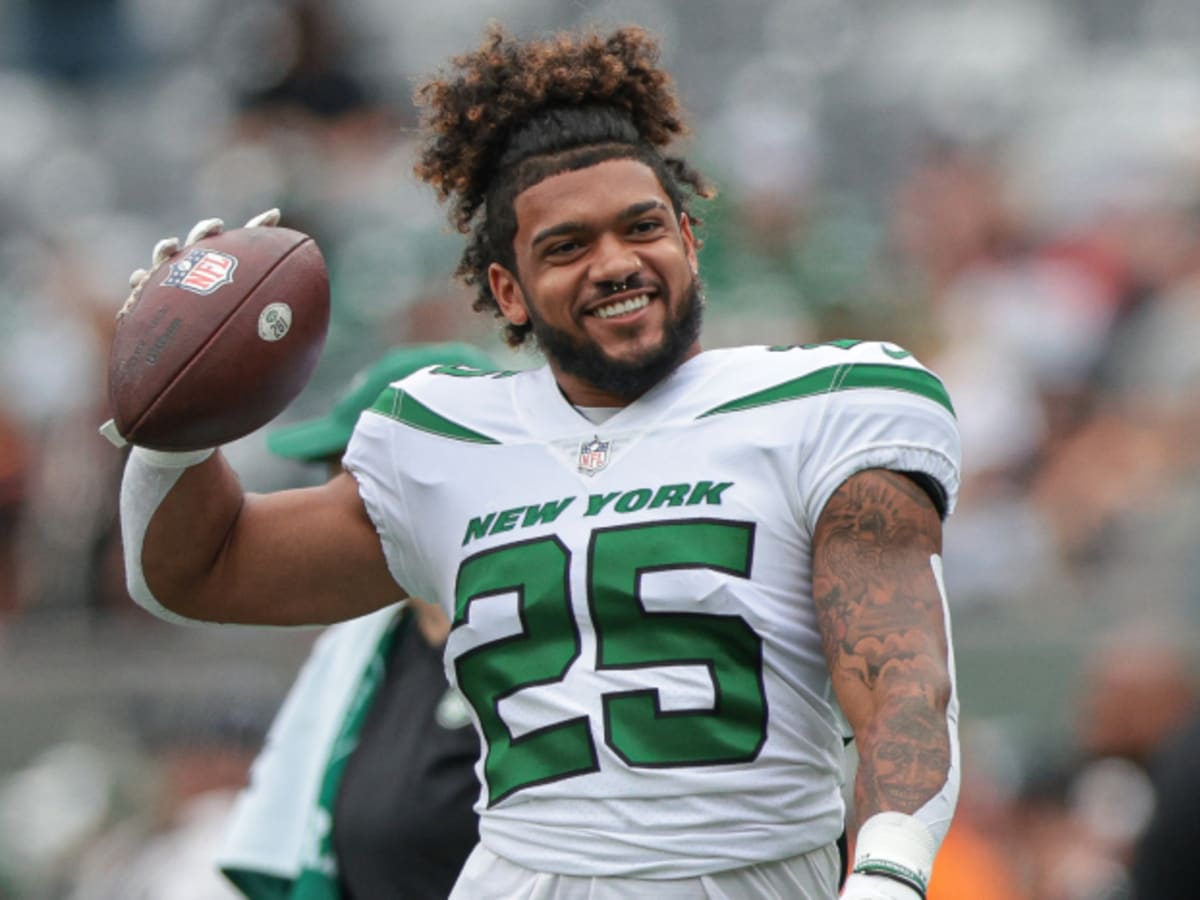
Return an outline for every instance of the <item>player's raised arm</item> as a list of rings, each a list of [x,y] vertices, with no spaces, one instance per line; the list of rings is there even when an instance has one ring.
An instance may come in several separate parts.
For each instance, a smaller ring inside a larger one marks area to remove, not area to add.
[[[182,249],[173,238],[156,245],[150,273],[140,269],[131,277],[132,295],[121,311],[109,377],[114,419],[101,430],[115,443],[133,443],[121,487],[121,521],[128,587],[136,602],[168,620],[304,625],[349,618],[396,601],[398,593],[353,479],[345,475],[320,488],[248,496],[219,452],[209,448],[252,431],[279,412],[305,385],[321,347],[328,318],[328,287],[319,255],[297,253],[312,241],[296,232],[276,238],[277,211],[253,218],[240,233],[221,235],[220,220],[207,220],[194,227]]]
[[[344,474],[322,486],[260,495],[243,493],[236,476],[218,451],[198,464],[179,469],[169,457],[136,447],[127,465],[122,487],[121,512],[128,586],[134,599],[161,618],[228,623],[287,625],[325,623],[354,617],[392,603],[403,596],[388,572],[379,539],[359,497],[356,481]]]
[[[814,534],[813,559],[814,597],[834,690],[853,729],[860,760],[854,792],[854,806],[859,827],[852,873],[843,896],[862,899],[923,897],[936,850],[944,836],[955,805],[958,785],[957,706],[953,688],[953,661],[940,567],[942,528],[938,509],[922,487],[907,475],[885,470],[867,470],[850,477],[833,495],[822,512]]]

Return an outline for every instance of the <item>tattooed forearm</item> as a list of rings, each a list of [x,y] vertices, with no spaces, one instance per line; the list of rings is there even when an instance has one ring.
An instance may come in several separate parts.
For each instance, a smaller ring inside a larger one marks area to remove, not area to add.
[[[939,791],[945,782],[950,763],[950,747],[944,703],[931,702],[928,696],[915,694],[889,697],[876,711],[869,724],[856,737],[859,754],[859,767],[854,789],[855,809],[860,822],[877,812],[891,810],[913,813]]]
[[[824,650],[840,703],[855,729],[861,763],[854,797],[860,819],[882,810],[913,812],[938,791],[945,780],[950,760],[950,744],[945,715],[949,694],[947,647],[940,597],[928,559],[940,551],[941,523],[932,501],[911,479],[893,472],[872,469],[850,478],[829,501],[814,534],[813,582],[815,602]]]

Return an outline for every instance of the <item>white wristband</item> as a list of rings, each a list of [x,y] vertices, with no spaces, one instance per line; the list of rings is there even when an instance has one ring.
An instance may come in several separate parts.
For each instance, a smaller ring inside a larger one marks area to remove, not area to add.
[[[857,835],[853,873],[879,876],[905,884],[924,898],[929,881],[939,842],[915,817],[902,813],[889,811],[875,814],[864,822]]]
[[[166,608],[155,598],[146,581],[141,562],[144,539],[154,513],[188,467],[198,464],[213,454],[214,450],[163,452],[135,446],[127,460],[121,485],[120,514],[127,588],[131,596],[138,604],[158,618],[178,624],[210,624],[182,616]]]

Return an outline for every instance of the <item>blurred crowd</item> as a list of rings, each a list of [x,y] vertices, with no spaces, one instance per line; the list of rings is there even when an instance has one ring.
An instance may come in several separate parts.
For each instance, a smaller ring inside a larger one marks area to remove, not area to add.
[[[960,659],[965,774],[959,817],[940,861],[931,900],[1114,900],[1130,896],[1136,850],[1155,809],[1159,758],[1197,714],[1200,614],[1200,59],[1200,6],[1179,0],[967,0],[707,0],[701,16],[691,0],[444,0],[434,6],[390,0],[0,0],[0,488],[0,898],[204,898],[230,895],[214,876],[154,882],[156,859],[182,859],[213,834],[286,680],[196,681],[187,695],[131,697],[103,655],[115,645],[127,661],[166,637],[124,594],[114,518],[122,456],[102,440],[107,349],[130,269],[146,264],[153,241],[213,214],[235,224],[266,207],[282,206],[285,224],[314,234],[327,257],[334,289],[333,328],[313,382],[283,418],[320,413],[349,374],[387,347],[416,340],[471,340],[515,368],[537,361],[511,357],[450,276],[461,248],[430,193],[409,175],[417,116],[409,97],[414,79],[477,41],[491,16],[518,32],[635,21],[659,32],[695,127],[686,151],[722,190],[701,212],[708,347],[746,342],[797,343],[852,337],[902,343],[945,379],[964,438],[965,481],[944,554]],[[275,489],[318,477],[268,456],[258,435],[229,448],[250,489]],[[71,694],[112,728],[53,726],[75,711],[54,706],[55,660],[95,660],[77,669],[100,694]],[[16,711],[40,717],[28,732],[54,738],[31,748]],[[312,635],[286,637],[285,664]],[[211,644],[197,639],[192,658],[200,672]]]

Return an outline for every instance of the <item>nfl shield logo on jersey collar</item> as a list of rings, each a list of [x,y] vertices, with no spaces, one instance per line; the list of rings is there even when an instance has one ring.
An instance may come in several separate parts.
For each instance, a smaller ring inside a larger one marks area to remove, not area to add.
[[[592,439],[582,442],[579,447],[578,466],[578,472],[587,475],[594,475],[605,467],[609,461],[612,441],[601,441],[596,435]]]

